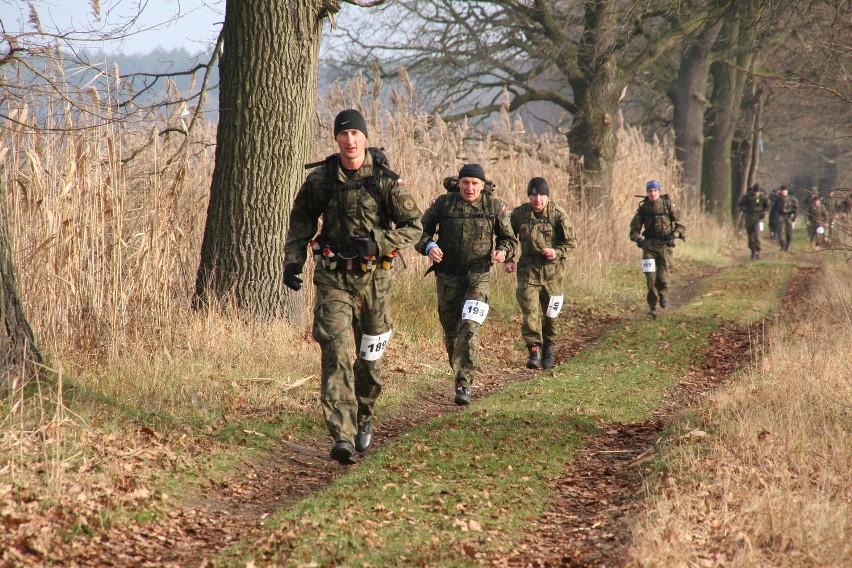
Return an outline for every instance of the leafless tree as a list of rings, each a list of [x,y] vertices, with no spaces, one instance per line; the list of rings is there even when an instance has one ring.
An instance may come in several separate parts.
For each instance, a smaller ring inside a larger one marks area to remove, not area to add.
[[[616,149],[615,127],[625,89],[658,58],[689,36],[701,30],[708,20],[718,18],[733,6],[728,0],[687,3],[656,0],[641,2],[619,2],[543,0],[527,1],[501,0],[463,2],[450,0],[400,0],[394,4],[398,12],[386,12],[386,17],[405,24],[385,27],[390,31],[381,39],[369,44],[353,29],[346,41],[362,46],[363,51],[349,58],[369,64],[378,63],[389,77],[395,66],[405,65],[436,110],[448,120],[489,117],[501,109],[507,91],[510,111],[529,109],[564,133],[572,152],[582,156],[589,186],[598,189],[596,195],[608,195]]]
[[[340,9],[340,3],[332,0],[281,3],[275,0],[227,0],[222,34],[223,51],[220,63],[220,114],[216,150],[216,160],[194,299],[195,307],[207,307],[211,300],[230,302],[244,312],[261,317],[270,317],[287,313],[287,292],[282,280],[285,233],[293,197],[304,177],[303,166],[309,159],[314,138],[319,50],[324,18],[333,19]],[[363,7],[379,6],[384,0],[362,2],[353,0],[347,3]]]

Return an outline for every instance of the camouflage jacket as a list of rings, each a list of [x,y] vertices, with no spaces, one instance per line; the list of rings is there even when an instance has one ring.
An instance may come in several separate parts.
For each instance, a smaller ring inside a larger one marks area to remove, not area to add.
[[[792,195],[788,194],[787,196],[778,195],[773,204],[772,211],[771,209],[772,214],[780,216],[790,216],[793,221],[795,221],[798,211],[798,201]]]
[[[444,255],[441,264],[446,269],[456,269],[469,268],[482,271],[491,266],[491,254],[493,250],[503,250],[508,258],[512,255],[517,245],[517,241],[508,218],[506,205],[484,190],[481,195],[472,203],[466,203],[458,192],[449,192],[438,196],[422,216],[423,231],[419,241],[414,248],[422,254],[426,254],[426,247],[432,242],[437,242]]]
[[[517,261],[519,273],[547,265],[558,265],[569,255],[569,251],[576,247],[576,238],[571,221],[566,210],[550,201],[540,214],[534,213],[530,204],[526,203],[515,208],[510,214],[510,222],[520,244],[520,257]],[[556,256],[553,260],[549,260],[543,256],[542,251],[546,248],[553,248],[556,252]],[[513,261],[515,257],[509,257],[506,261]]]
[[[631,222],[629,238],[635,242],[641,237],[650,241],[647,246],[663,246],[673,238],[685,238],[685,228],[680,222],[680,212],[668,196],[663,193],[655,202],[646,198],[641,201]]]
[[[769,200],[763,192],[759,191],[755,192],[748,190],[740,199],[738,203],[738,207],[749,221],[755,221],[765,216],[769,206]]]
[[[414,199],[401,179],[394,179],[382,170],[374,168],[372,155],[368,152],[362,167],[349,177],[338,164],[336,180],[326,180],[326,166],[316,168],[309,174],[296,196],[293,204],[285,246],[285,265],[292,262],[301,265],[306,261],[308,244],[316,235],[322,217],[322,228],[319,237],[322,241],[343,249],[352,249],[352,238],[364,233],[371,235],[378,245],[380,256],[413,244],[422,232],[421,213]]]
[[[830,217],[828,211],[824,205],[821,203],[818,205],[811,205],[807,212],[807,223],[813,227],[829,227]]]

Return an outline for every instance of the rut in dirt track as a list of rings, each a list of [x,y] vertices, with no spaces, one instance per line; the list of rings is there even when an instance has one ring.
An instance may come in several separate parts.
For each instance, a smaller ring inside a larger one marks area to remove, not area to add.
[[[246,468],[241,478],[228,484],[212,482],[190,505],[183,504],[170,511],[162,521],[129,527],[125,524],[110,529],[95,542],[68,552],[66,559],[70,565],[139,566],[204,566],[227,546],[258,539],[266,530],[261,526],[265,518],[326,487],[349,469],[331,460],[327,454],[331,443],[326,435],[298,444],[284,440],[274,454]],[[442,388],[422,393],[412,406],[381,422],[373,446],[378,448],[418,425],[437,417],[463,411],[464,407],[453,404],[451,384]],[[565,317],[571,319],[576,330],[557,346],[557,362],[571,358],[603,334],[618,318],[602,315],[592,310],[572,310],[566,305]],[[519,361],[505,362],[510,368],[477,376],[473,401],[496,393],[512,382],[531,379],[537,372],[518,366]]]
[[[653,419],[644,422],[607,424],[603,432],[590,437],[587,446],[579,452],[578,459],[567,467],[564,475],[553,483],[554,501],[544,516],[526,531],[523,543],[509,556],[477,556],[483,564],[498,566],[548,568],[562,567],[581,568],[624,566],[631,537],[631,518],[643,508],[644,480],[652,473],[648,461],[654,457],[656,446],[674,417],[698,403],[709,393],[723,384],[752,357],[754,337],[765,337],[765,333],[744,326],[730,324],[712,335],[702,363],[679,382],[663,407],[655,411]],[[817,269],[801,269],[796,272],[782,301],[781,316],[789,314],[796,299],[803,297],[814,281]],[[764,327],[771,323],[768,318],[755,326]]]
[[[686,406],[723,380],[749,355],[747,330],[731,328],[714,338],[703,369],[680,387],[667,408],[661,410],[659,416],[647,423],[610,425],[602,435],[592,437],[586,449],[553,488],[557,497],[551,511],[527,533],[523,546],[511,557],[491,558],[477,555],[478,560],[491,565],[528,566],[586,566],[615,565],[630,539],[626,519],[640,504],[642,457],[652,450],[671,413]],[[67,554],[68,565],[143,566],[205,566],[216,554],[232,544],[256,540],[266,531],[261,524],[266,517],[322,489],[348,470],[328,458],[329,439],[324,436],[298,444],[282,440],[280,451],[245,470],[243,476],[229,484],[212,484],[190,505],[177,506],[162,521],[131,527],[118,525],[96,540]],[[412,407],[382,421],[374,446],[379,447],[427,420],[464,410],[452,403],[449,387],[424,393]],[[558,344],[557,361],[563,362],[589,346],[620,318],[602,315],[591,310],[574,311],[564,315],[575,322],[571,335]],[[485,374],[476,380],[476,399],[498,392],[510,383],[529,379],[537,374],[512,362],[512,368]],[[702,274],[679,286],[672,298],[672,307],[687,301]]]

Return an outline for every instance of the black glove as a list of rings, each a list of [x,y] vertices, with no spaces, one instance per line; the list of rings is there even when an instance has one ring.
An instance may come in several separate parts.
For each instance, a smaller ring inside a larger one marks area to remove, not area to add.
[[[288,263],[284,269],[284,282],[287,287],[295,291],[299,291],[301,288],[304,281],[296,275],[303,273],[302,272],[302,267],[296,263]]]
[[[674,234],[673,234],[669,236],[667,242],[667,246],[672,247],[676,246],[675,245],[675,238]]]
[[[355,252],[362,258],[374,257],[378,256],[379,249],[377,244],[370,235],[364,235],[362,236],[354,237],[352,240],[352,245]]]
[[[643,238],[639,238],[636,241],[637,248],[644,249],[644,240]]]

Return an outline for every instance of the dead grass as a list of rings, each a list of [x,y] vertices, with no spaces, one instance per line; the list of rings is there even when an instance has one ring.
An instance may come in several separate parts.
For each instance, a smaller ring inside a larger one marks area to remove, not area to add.
[[[842,253],[826,265],[826,273],[812,295],[798,303],[796,321],[770,328],[767,348],[739,381],[715,396],[701,411],[699,428],[711,434],[703,444],[674,447],[669,454],[671,471],[661,486],[652,490],[651,507],[637,523],[631,554],[636,566],[847,566],[852,564],[852,486],[849,482],[852,465],[852,371],[848,355],[852,349],[852,321],[849,310],[852,297],[848,285],[852,274]]]

